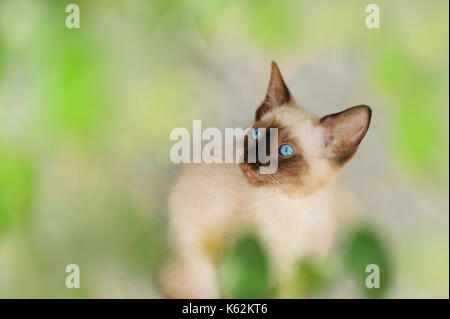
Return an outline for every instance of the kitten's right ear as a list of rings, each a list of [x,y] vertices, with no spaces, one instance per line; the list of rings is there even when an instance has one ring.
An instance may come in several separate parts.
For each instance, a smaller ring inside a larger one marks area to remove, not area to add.
[[[323,143],[325,157],[339,164],[344,164],[352,158],[365,135],[370,125],[372,110],[366,105],[358,105],[345,110],[339,113],[328,115],[320,119],[319,126],[320,133]]]
[[[287,103],[291,100],[291,95],[282,77],[281,73],[277,64],[273,60],[272,62],[270,79],[265,99],[261,105],[256,111],[255,120],[258,121],[264,114],[269,112],[276,108],[281,106]]]

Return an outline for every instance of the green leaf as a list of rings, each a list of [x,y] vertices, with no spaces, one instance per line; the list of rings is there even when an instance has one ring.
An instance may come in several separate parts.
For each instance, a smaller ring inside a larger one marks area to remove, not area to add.
[[[178,0],[152,0],[150,3],[151,6],[156,13],[156,16],[159,17],[163,16],[181,4],[184,1]],[[141,6],[145,6],[146,5],[146,1],[144,1],[141,5]]]
[[[399,48],[397,44],[391,44],[388,49],[381,50],[376,54],[372,70],[377,85],[389,100],[395,112],[392,133],[393,148],[398,158],[402,161],[402,165],[426,180],[435,179],[442,179],[448,172],[448,89],[441,71],[435,67],[425,65],[406,52]]]
[[[280,49],[292,46],[296,41],[297,32],[296,19],[294,12],[295,10],[291,2],[270,0],[260,0],[256,1],[248,1],[248,16],[247,20],[249,32],[253,40],[254,40],[264,48],[273,49],[273,48]]]
[[[201,35],[209,42],[214,38],[216,32],[221,24],[223,24],[224,16],[232,2],[233,1],[219,1],[200,0],[191,3],[191,9],[193,13],[196,24]]]
[[[226,250],[219,263],[219,279],[222,291],[227,298],[266,298],[269,294],[269,267],[265,252],[258,239],[254,236],[250,234],[246,234],[238,239],[228,250]]]
[[[27,156],[20,152],[10,150],[6,151],[0,149],[0,234],[5,231],[13,227],[25,227],[28,222],[31,210],[31,206],[35,187],[35,170],[32,163]]]
[[[0,80],[2,77],[2,72],[3,66],[4,52],[3,52],[4,50],[2,46],[2,42],[0,38]]]
[[[379,298],[384,296],[391,286],[392,276],[392,271],[389,257],[385,246],[376,233],[371,229],[367,227],[359,227],[350,232],[344,244],[344,252],[343,257],[346,270],[350,272],[357,285],[366,296],[370,298]],[[373,272],[366,272],[366,267],[371,264],[378,265],[380,272],[380,284],[379,288],[366,288],[366,278]]]
[[[297,271],[295,283],[299,292],[300,296],[308,297],[315,293],[323,290],[325,286],[326,282],[326,274],[321,264],[317,261],[310,259],[306,258],[301,260],[298,266]]]
[[[84,25],[76,31],[65,28],[60,28],[60,15],[55,11],[58,7],[51,7],[49,11],[49,18],[42,27],[48,34],[45,41],[39,44],[39,49],[35,53],[39,62],[36,81],[37,89],[36,105],[33,116],[38,125],[38,129],[43,132],[48,132],[53,139],[66,141],[68,137],[77,139],[81,141],[87,141],[103,130],[114,111],[114,104],[110,96],[113,92],[111,91],[108,64],[104,49],[98,41],[92,35],[88,22],[91,17],[90,15],[85,16]]]

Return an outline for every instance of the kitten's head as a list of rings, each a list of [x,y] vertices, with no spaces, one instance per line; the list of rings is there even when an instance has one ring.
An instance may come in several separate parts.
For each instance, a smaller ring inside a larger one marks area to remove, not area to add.
[[[369,127],[371,118],[371,109],[365,105],[354,106],[343,111],[320,118],[300,108],[295,101],[284,81],[276,63],[272,61],[272,67],[269,85],[265,99],[256,112],[255,121],[251,126],[251,133],[245,138],[244,147],[244,163],[240,164],[243,172],[249,182],[256,186],[263,186],[279,188],[289,192],[310,193],[334,180],[344,165],[352,158]],[[269,165],[258,162],[249,164],[248,156],[249,150],[257,153],[257,147],[263,143],[267,144],[267,150],[276,148],[276,152],[272,151],[270,156],[277,156],[278,168],[274,174],[260,174],[260,167]],[[278,144],[270,146],[270,128],[278,128]],[[257,128],[265,128],[266,130],[254,130]]]

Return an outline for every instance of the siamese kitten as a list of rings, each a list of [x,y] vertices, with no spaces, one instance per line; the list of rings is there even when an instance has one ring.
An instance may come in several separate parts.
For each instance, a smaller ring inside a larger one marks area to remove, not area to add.
[[[241,164],[186,164],[173,186],[169,199],[169,231],[171,254],[161,272],[160,280],[164,291],[171,298],[221,298],[216,271],[215,255],[224,242],[243,229],[251,229],[258,235],[267,251],[272,273],[279,286],[280,296],[293,296],[288,290],[294,275],[295,264],[304,256],[321,256],[328,251],[333,242],[336,225],[334,210],[334,184],[343,167],[354,155],[369,126],[371,118],[371,109],[365,105],[354,106],[341,112],[321,117],[317,117],[298,106],[286,85],[276,63],[272,62],[270,81],[265,99],[256,111],[255,120],[251,126],[253,138],[246,137],[244,145],[244,156],[250,148],[257,147],[258,132],[255,128],[278,128],[278,170],[272,174],[260,174],[259,167],[265,164],[248,162],[246,156]]]

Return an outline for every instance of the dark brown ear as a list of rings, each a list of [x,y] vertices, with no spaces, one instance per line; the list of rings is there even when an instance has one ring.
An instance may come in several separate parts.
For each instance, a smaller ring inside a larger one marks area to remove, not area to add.
[[[291,98],[291,95],[283,79],[280,71],[277,64],[273,60],[272,62],[270,80],[267,91],[265,99],[259,108],[257,109],[255,119],[258,120],[266,113],[289,102]]]
[[[321,134],[325,149],[324,156],[340,164],[343,164],[350,160],[355,153],[361,141],[365,135],[369,127],[371,119],[371,109],[366,105],[358,105],[345,110],[339,113],[328,115],[322,118],[319,123]]]

